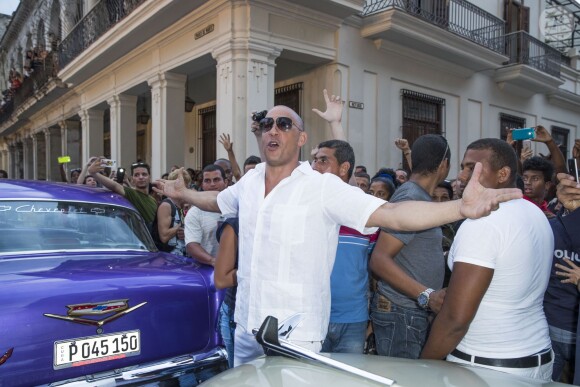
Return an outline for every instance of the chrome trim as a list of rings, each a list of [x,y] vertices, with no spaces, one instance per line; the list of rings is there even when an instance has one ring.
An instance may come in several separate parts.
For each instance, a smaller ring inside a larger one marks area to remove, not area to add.
[[[206,352],[181,356],[143,365],[128,367],[121,369],[117,369],[73,379],[60,381],[41,386],[50,387],[62,386],[66,387],[89,386],[115,386],[139,383],[139,384],[174,378],[192,372],[194,369],[203,367],[220,362],[227,363],[227,355],[226,350],[220,347],[216,347]]]

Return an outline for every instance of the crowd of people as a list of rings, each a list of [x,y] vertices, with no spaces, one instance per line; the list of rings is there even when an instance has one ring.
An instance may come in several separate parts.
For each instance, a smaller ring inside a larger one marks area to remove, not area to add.
[[[444,359],[540,379],[580,383],[580,375],[575,375],[578,317],[580,269],[577,265],[580,248],[580,186],[568,172],[564,156],[546,128],[536,127],[534,141],[547,145],[549,156],[536,155],[516,141],[485,138],[470,143],[462,156],[458,179],[448,181],[452,151],[444,136],[430,134],[419,137],[411,146],[406,139],[397,139],[393,148],[404,158],[409,169],[380,168],[372,177],[365,166],[356,164],[354,151],[345,138],[341,123],[343,103],[339,96],[325,94],[326,111],[313,110],[330,124],[333,138],[320,143],[312,152],[312,161],[299,162],[299,153],[308,138],[301,117],[288,107],[276,106],[250,127],[260,147],[260,156],[249,156],[240,169],[228,134],[221,135],[220,142],[229,156],[197,171],[174,166],[163,179],[151,184],[149,165],[140,161],[131,165],[129,176],[107,176],[101,157],[92,157],[81,170],[71,171],[70,182],[104,187],[126,197],[146,220],[159,250],[190,257],[202,265],[214,266],[215,287],[228,289],[220,310],[220,329],[231,367],[250,361],[263,353],[252,332],[270,314],[281,321],[299,312],[303,319],[290,338],[295,343],[312,351],[365,353],[407,358]],[[580,164],[580,140],[576,140],[572,154]]]

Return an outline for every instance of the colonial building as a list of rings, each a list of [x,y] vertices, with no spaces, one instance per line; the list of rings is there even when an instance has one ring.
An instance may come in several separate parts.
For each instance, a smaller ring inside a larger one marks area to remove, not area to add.
[[[105,155],[125,167],[137,160],[150,162],[155,179],[175,164],[198,168],[226,154],[217,140],[220,133],[230,133],[239,161],[259,150],[250,129],[250,113],[280,104],[291,106],[303,116],[310,137],[302,158],[307,159],[310,148],[331,135],[326,125],[311,109],[324,107],[323,88],[342,97],[346,104],[343,123],[358,160],[372,172],[382,166],[399,167],[403,158],[393,145],[395,137],[414,139],[425,132],[445,134],[453,151],[451,176],[455,175],[467,143],[482,137],[505,137],[506,128],[545,125],[569,157],[575,138],[580,138],[580,60],[575,46],[579,41],[577,28],[580,8],[575,2],[549,0],[365,0],[22,0],[0,42],[0,87],[4,96],[0,110],[0,169],[8,170],[11,178],[60,180],[57,156],[71,156],[68,169],[81,166],[92,155]],[[535,144],[537,152],[547,152],[542,144]]]

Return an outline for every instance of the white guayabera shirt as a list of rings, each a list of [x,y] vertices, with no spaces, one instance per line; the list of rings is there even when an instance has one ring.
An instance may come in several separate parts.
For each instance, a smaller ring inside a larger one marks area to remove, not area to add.
[[[292,334],[291,339],[298,341],[322,341],[326,335],[330,311],[330,277],[335,257],[338,240],[339,226],[344,225],[365,234],[377,231],[364,227],[370,215],[385,202],[341,181],[337,176],[330,174],[320,174],[312,169],[308,162],[304,162],[293,171],[291,175],[283,180],[265,197],[265,163],[260,164],[237,183],[219,194],[217,200],[221,213],[237,213],[239,217],[239,259],[237,276],[238,286],[235,313],[235,321],[248,333],[259,327],[267,316],[272,315],[281,321],[297,312],[305,313],[305,319]]]

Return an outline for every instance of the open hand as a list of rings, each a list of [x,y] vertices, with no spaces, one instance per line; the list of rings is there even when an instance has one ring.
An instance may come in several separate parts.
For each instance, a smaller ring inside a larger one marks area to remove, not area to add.
[[[231,142],[230,135],[228,134],[223,134],[223,132],[220,136],[219,142],[224,146],[224,148],[227,152],[231,152],[233,147],[233,143]]]
[[[156,193],[167,196],[172,199],[179,200],[183,198],[188,189],[185,184],[183,176],[184,168],[180,168],[177,175],[177,179],[173,180],[169,180],[159,179],[153,183],[153,189]]]
[[[341,122],[343,107],[344,103],[339,96],[332,95],[330,98],[326,89],[324,89],[323,93],[326,104],[326,111],[322,112],[314,107],[312,111],[319,115],[323,119],[330,123],[335,122]]]
[[[513,140],[513,138],[512,129],[506,127],[507,136],[506,137],[506,141],[509,145],[513,147],[515,144],[515,140]]]
[[[488,215],[493,211],[498,209],[501,202],[504,202],[522,197],[522,191],[517,188],[494,189],[486,188],[480,184],[479,180],[482,170],[482,165],[479,161],[475,166],[470,180],[463,192],[461,201],[460,212],[463,217],[474,219],[480,218]]]
[[[580,280],[580,268],[569,259],[562,259],[568,266],[563,265],[558,263],[555,264],[555,267],[560,270],[555,272],[557,276],[564,278],[560,281],[563,283],[569,283],[573,284],[577,286]]]

